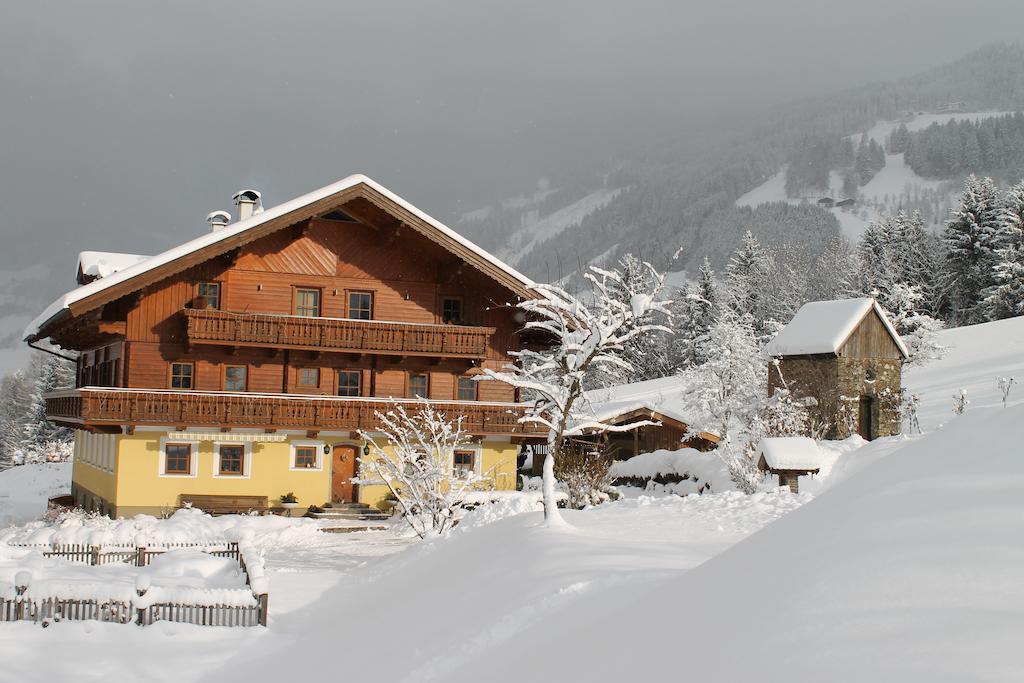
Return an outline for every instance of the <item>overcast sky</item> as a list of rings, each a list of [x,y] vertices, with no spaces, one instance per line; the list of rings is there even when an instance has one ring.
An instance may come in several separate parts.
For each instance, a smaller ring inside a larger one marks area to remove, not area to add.
[[[948,61],[991,41],[1017,39],[1024,22],[1024,3],[975,1],[715,2],[397,2],[54,2],[6,1],[0,13],[0,208],[0,267],[43,262],[65,268],[70,286],[75,253],[86,248],[154,253],[205,231],[205,214],[228,206],[231,193],[245,186],[261,189],[268,206],[355,172],[366,172],[441,219],[526,189],[540,177],[617,156],[658,136],[696,129],[725,114],[754,110],[785,100],[909,74]]]

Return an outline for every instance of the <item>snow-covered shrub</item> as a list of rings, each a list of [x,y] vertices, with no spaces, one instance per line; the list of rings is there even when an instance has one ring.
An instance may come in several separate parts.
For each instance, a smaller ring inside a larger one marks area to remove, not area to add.
[[[719,492],[734,489],[729,469],[723,459],[712,453],[703,453],[690,447],[672,451],[663,449],[641,454],[626,460],[612,463],[609,469],[609,475],[616,484],[637,486],[652,490],[664,490],[675,492],[673,487],[678,488],[681,493]],[[688,482],[685,486],[675,487],[682,482]]]
[[[621,496],[612,487],[612,479],[609,473],[610,460],[606,455],[579,448],[571,448],[564,451],[559,461],[555,463],[555,477],[565,484],[568,494],[568,505],[573,508],[580,509],[617,499]]]
[[[443,534],[455,524],[468,492],[494,482],[474,470],[454,469],[453,451],[470,443],[469,435],[463,431],[461,415],[453,421],[437,410],[426,399],[421,399],[417,411],[410,412],[400,403],[394,402],[392,408],[385,413],[376,412],[380,427],[373,432],[360,432],[361,437],[371,446],[371,454],[359,457],[360,476],[352,481],[362,484],[384,484],[389,490],[404,518],[419,537],[424,539],[429,534]]]

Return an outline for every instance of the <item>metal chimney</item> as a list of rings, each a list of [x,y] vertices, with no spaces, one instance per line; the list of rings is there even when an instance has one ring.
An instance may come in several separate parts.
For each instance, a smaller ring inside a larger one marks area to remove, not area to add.
[[[246,189],[238,192],[233,196],[233,200],[238,209],[238,221],[244,221],[253,215],[262,211],[261,196],[260,192],[250,189]]]
[[[206,220],[213,232],[221,230],[230,223],[231,217],[229,213],[225,211],[220,210],[209,213]]]

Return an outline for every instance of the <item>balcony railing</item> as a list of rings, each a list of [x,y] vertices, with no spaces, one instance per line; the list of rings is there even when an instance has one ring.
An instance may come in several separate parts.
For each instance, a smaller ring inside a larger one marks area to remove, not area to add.
[[[325,351],[476,358],[485,358],[489,339],[495,332],[495,328],[454,325],[419,324],[330,318],[319,318],[257,313],[234,313],[216,310],[185,309],[188,340],[192,343],[303,349]]]
[[[84,388],[51,393],[46,396],[47,418],[61,424],[92,426],[139,425],[229,427],[254,427],[272,429],[339,430],[376,430],[379,426],[376,412],[385,413],[394,406],[388,399],[372,398],[312,397],[298,395],[248,394],[219,392],[190,392],[132,389]],[[430,401],[431,405],[453,420],[461,416],[464,431],[477,435],[509,435],[540,436],[543,430],[539,426],[517,422],[524,412],[523,404],[446,401]],[[413,410],[420,402],[413,400],[401,400],[408,409]]]

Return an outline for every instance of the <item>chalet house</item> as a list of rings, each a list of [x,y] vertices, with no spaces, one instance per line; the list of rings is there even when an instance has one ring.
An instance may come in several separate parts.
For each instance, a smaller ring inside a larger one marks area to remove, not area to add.
[[[241,508],[275,507],[283,494],[293,491],[302,507],[340,501],[381,506],[387,491],[382,485],[354,485],[358,456],[368,448],[357,430],[373,431],[378,424],[375,415],[397,401],[430,400],[452,418],[461,415],[474,443],[452,454],[452,467],[489,473],[496,488],[514,489],[518,443],[545,438],[517,421],[524,411],[513,388],[495,381],[473,381],[482,368],[500,368],[520,344],[514,303],[536,296],[530,280],[367,177],[356,175],[264,211],[254,190],[237,194],[238,218],[216,211],[208,218],[212,231],[155,256],[84,253],[79,261],[78,286],[50,305],[25,331],[28,344],[46,340],[77,353],[77,387],[47,396],[48,419],[76,429],[72,493],[77,504],[115,516],[165,512],[187,501],[214,500]]]
[[[646,422],[650,423],[622,431],[597,432],[593,430],[585,430],[573,439],[574,445],[581,448],[599,450],[613,460],[626,460],[640,454],[661,450],[676,450],[689,447],[701,451],[709,451],[715,448],[720,440],[719,436],[701,426],[705,421],[690,401],[692,393],[679,377],[673,376],[620,385],[588,391],[585,397],[588,420],[620,427]],[[532,461],[532,474],[541,475],[544,447],[534,449],[535,456]]]
[[[827,426],[826,437],[842,439],[857,433],[867,440],[900,433],[901,368],[908,357],[908,350],[874,298],[846,300],[813,302],[801,307],[792,320],[768,345],[768,352],[774,359],[769,368],[769,396],[782,387],[788,388],[796,398],[808,399],[813,417]]]

